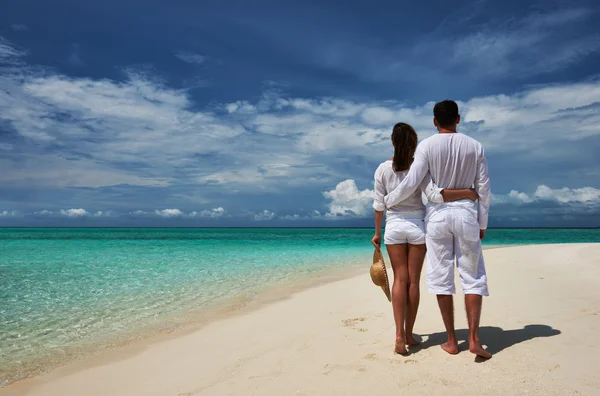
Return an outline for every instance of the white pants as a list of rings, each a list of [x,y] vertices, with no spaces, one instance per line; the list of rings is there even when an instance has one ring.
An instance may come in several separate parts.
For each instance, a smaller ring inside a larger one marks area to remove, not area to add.
[[[427,284],[429,292],[438,295],[448,295],[456,293],[454,278],[454,267],[455,257],[462,288],[464,294],[476,294],[488,297],[487,279],[479,232],[480,228],[477,218],[477,211],[475,206],[457,206],[439,205],[428,213],[426,220],[427,268]]]

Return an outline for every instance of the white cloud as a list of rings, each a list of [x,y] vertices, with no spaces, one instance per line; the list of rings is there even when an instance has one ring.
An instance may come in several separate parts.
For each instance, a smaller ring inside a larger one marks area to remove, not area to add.
[[[4,170],[0,175],[0,183],[16,187],[32,185],[39,187],[96,187],[126,184],[153,187],[163,187],[168,186],[172,179],[159,177],[141,177],[126,171],[121,171],[110,165],[96,163],[95,161],[83,158],[72,160],[61,157],[49,155],[37,155],[31,154],[21,154],[21,161],[11,161],[7,158],[0,158],[0,169]]]
[[[13,217],[18,215],[19,213],[18,211],[14,210],[10,211],[6,210],[2,210],[1,212],[0,210],[0,217]]]
[[[371,209],[373,200],[373,191],[368,189],[363,190],[359,190],[354,180],[349,179],[339,183],[334,190],[331,190],[323,193],[323,196],[331,201],[329,204],[329,210],[325,215],[330,217],[345,216],[349,216],[364,217],[372,213]]]
[[[287,220],[304,220],[317,219],[322,217],[321,213],[317,210],[313,210],[313,211],[307,214],[297,214],[281,216],[280,219]]]
[[[195,217],[206,218],[218,218],[227,216],[227,213],[225,209],[221,207],[220,207],[198,211],[192,211],[187,213],[179,209],[174,208],[170,209],[158,209],[153,211],[149,211],[137,210],[129,213],[130,215],[144,217],[158,217],[165,218],[186,217],[190,217],[197,218]]]
[[[252,114],[257,112],[257,108],[253,105],[251,104],[247,101],[238,101],[236,102],[228,104],[224,106],[228,113],[235,113]]]
[[[137,211],[129,212],[130,215],[137,216],[144,216],[152,214],[152,212],[150,212],[139,210],[135,210]]]
[[[567,188],[553,189],[545,185],[539,185],[533,194],[528,194],[514,190],[510,191],[509,195],[494,195],[492,202],[501,203],[526,204],[538,201],[554,201],[563,204],[569,204],[574,203],[588,205],[593,205],[600,204],[600,189],[591,187],[573,188]]]
[[[511,190],[508,196],[513,199],[524,203],[528,203],[534,201],[528,195],[522,192],[519,192],[515,190]]]
[[[600,203],[600,190],[592,187],[574,188],[574,189],[565,187],[560,189],[551,189],[549,186],[541,185],[536,188],[535,196],[537,199],[554,200],[563,203],[570,203],[574,202],[581,203]]]
[[[137,217],[152,217],[169,218],[173,218],[185,216],[185,213],[179,209],[173,208],[166,209],[158,209],[151,211],[137,210],[128,213],[131,215]]]
[[[9,63],[13,62],[18,58],[26,55],[26,52],[21,50],[16,49],[12,44],[0,36],[0,61],[9,62]]]
[[[287,215],[280,217],[281,219],[286,220],[297,220],[305,218],[307,218],[306,216],[302,216],[298,214],[294,214],[292,215]]]
[[[59,214],[69,217],[78,217],[87,216],[91,214],[84,209],[80,208],[78,209],[65,209],[67,210],[61,209]]]
[[[217,207],[209,210],[201,210],[200,212],[194,211],[189,214],[190,218],[191,217],[216,218],[223,217],[226,213],[225,209],[221,207]]]
[[[87,168],[86,176],[77,178],[87,186],[127,184],[159,184],[170,178],[172,169],[192,164],[194,156],[204,153],[225,150],[230,139],[244,132],[244,128],[233,122],[219,119],[209,112],[192,112],[187,109],[190,104],[187,94],[183,91],[172,90],[140,74],[129,73],[129,79],[124,82],[105,80],[76,79],[58,75],[51,75],[44,77],[17,76],[0,82],[0,87],[8,86],[8,90],[0,90],[0,118],[9,122],[20,135],[41,145],[51,144],[68,152],[69,160],[48,154],[33,160],[44,163],[53,162],[67,162],[69,168],[76,169]],[[54,171],[48,166],[25,167],[15,163],[15,172],[8,172],[3,176],[21,180],[28,180],[27,173],[34,173],[41,170],[47,173]],[[144,162],[145,179],[119,168],[119,163],[139,163]],[[56,169],[59,175],[46,174],[46,182],[64,183],[63,173]],[[105,173],[101,181],[94,177],[94,173]]]
[[[191,52],[184,51],[180,51],[175,53],[175,56],[181,60],[187,63],[201,65],[199,64],[203,64],[206,60],[206,57],[200,54]]]
[[[93,214],[94,217],[114,217],[119,215],[115,212],[111,210],[107,210],[109,211],[98,211]]]
[[[396,120],[402,119],[397,113],[386,107],[378,106],[376,107],[370,107],[366,109],[362,112],[361,116],[368,124],[375,125],[381,125],[386,126],[393,125],[399,121]]]
[[[265,175],[255,166],[254,169],[250,168],[246,169],[233,169],[215,172],[209,175],[203,176],[197,179],[199,183],[206,183],[227,184],[232,183],[238,185],[249,185],[258,184],[265,179]]]
[[[237,151],[236,160],[228,160],[225,166],[218,167],[216,172],[206,174],[196,179],[197,182],[210,184],[225,188],[234,193],[249,191],[268,193],[282,192],[284,188],[311,185],[317,188],[322,185],[331,184],[333,180],[344,177],[340,172],[334,169],[324,160],[315,158],[309,153],[300,153],[282,143],[271,142],[269,138],[265,145],[261,139],[257,138],[257,142],[249,141],[243,142],[231,150]]]
[[[132,184],[136,185],[168,183],[176,169],[190,169],[190,173],[203,169],[202,165],[191,166],[197,161],[196,156],[206,153],[222,152],[228,148],[233,138],[245,132],[239,123],[217,115],[211,111],[191,111],[192,104],[188,91],[168,88],[162,81],[134,70],[128,70],[124,81],[72,78],[47,70],[19,64],[18,68],[4,69],[0,81],[0,120],[6,123],[17,133],[42,149],[46,145],[52,145],[52,152],[43,153],[31,151],[31,161],[19,161],[3,158],[3,162],[11,162],[12,172],[2,172],[2,179],[9,183],[15,180],[37,186],[40,178],[47,183],[65,184],[64,179],[73,179],[69,172],[65,172],[61,163],[67,163],[66,168],[77,170],[86,167],[85,177],[79,177],[71,185],[94,187],[100,185]],[[0,58],[5,62],[21,62],[24,53],[0,37]],[[137,164],[133,170],[122,167],[124,163]],[[37,172],[47,173],[41,177],[35,177]],[[51,167],[52,162],[61,164]],[[97,173],[103,174],[98,181]]]
[[[254,215],[254,220],[260,221],[271,220],[275,217],[275,213],[267,210],[263,210],[263,211],[258,213]]]
[[[158,210],[158,209],[153,212],[158,216],[167,218],[174,217],[179,217],[184,215],[184,214],[181,210],[177,209],[166,209]]]

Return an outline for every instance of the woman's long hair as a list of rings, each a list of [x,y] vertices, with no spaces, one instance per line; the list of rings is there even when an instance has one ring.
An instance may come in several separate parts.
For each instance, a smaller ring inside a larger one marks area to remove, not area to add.
[[[391,138],[394,147],[393,168],[395,172],[408,170],[414,159],[414,155],[418,142],[418,137],[413,127],[405,123],[398,123],[394,126]]]

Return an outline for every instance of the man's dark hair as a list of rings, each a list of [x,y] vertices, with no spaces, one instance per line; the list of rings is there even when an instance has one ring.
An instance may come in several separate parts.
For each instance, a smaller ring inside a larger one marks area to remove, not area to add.
[[[459,114],[458,107],[457,103],[451,100],[445,100],[438,103],[434,106],[434,116],[438,123],[442,127],[446,127],[454,125],[456,121]]]

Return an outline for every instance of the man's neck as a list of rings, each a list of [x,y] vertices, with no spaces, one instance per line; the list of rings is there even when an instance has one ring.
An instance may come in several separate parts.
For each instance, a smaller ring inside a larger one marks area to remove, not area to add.
[[[457,133],[456,128],[440,128],[442,127],[438,128],[438,132],[441,134],[444,134]]]

